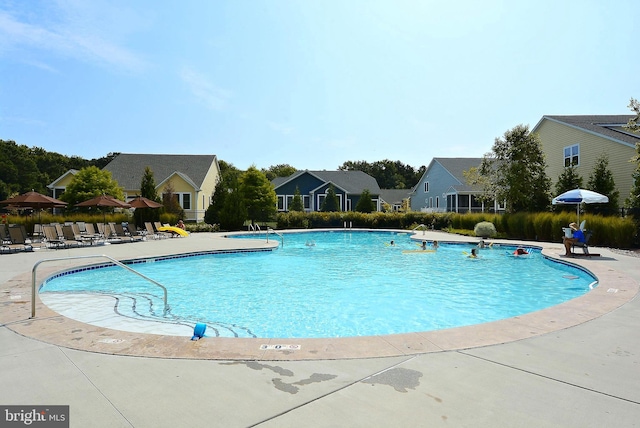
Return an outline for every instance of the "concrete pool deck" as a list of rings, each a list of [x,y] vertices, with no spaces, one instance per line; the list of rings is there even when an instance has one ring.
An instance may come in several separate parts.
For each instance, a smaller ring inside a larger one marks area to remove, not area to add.
[[[195,234],[190,237],[80,249],[39,251],[0,256],[0,399],[0,404],[67,404],[71,406],[71,426],[349,426],[567,426],[634,426],[640,419],[640,360],[638,284],[640,280],[640,259],[599,248],[600,257],[563,259],[585,267],[599,277],[600,285],[586,296],[546,310],[499,322],[442,331],[366,338],[285,340],[207,338],[193,342],[187,337],[132,333],[80,323],[53,312],[37,300],[37,316],[31,320],[31,269],[38,260],[88,254],[107,254],[117,260],[243,246],[247,243],[224,239],[214,234]],[[93,261],[77,260],[42,264],[38,269],[38,282],[54,271]],[[467,237],[458,237],[438,232],[426,232],[425,239],[472,241]],[[561,244],[533,243],[552,257],[564,252]],[[263,349],[265,345],[300,345],[299,349]]]

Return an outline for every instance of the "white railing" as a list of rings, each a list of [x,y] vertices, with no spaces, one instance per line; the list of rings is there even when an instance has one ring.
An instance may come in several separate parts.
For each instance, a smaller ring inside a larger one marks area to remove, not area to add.
[[[152,279],[142,274],[109,256],[103,254],[101,255],[94,255],[76,256],[59,258],[43,259],[36,262],[32,270],[32,293],[31,318],[35,318],[36,310],[35,306],[36,290],[36,272],[37,268],[41,263],[55,261],[90,258],[100,258],[98,257],[109,259],[112,263],[125,269],[160,287],[163,291],[164,310],[162,315],[166,315],[168,310],[167,297],[167,290],[163,285]]]
[[[269,227],[267,227],[266,238],[268,244],[269,240],[269,233],[273,233],[276,235],[280,236],[282,245],[284,247],[284,235],[274,230]]]
[[[429,229],[428,228],[426,225],[422,224],[419,225],[412,229],[414,231],[418,229],[421,229],[423,233],[424,236],[425,234],[425,230]]]

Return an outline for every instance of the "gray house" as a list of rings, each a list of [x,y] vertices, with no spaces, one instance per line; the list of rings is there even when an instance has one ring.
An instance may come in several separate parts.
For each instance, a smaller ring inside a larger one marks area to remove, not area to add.
[[[330,186],[334,187],[341,211],[352,211],[356,206],[363,191],[368,190],[378,212],[381,206],[380,197],[380,189],[375,178],[361,171],[315,171],[303,170],[295,173],[288,177],[278,177],[272,180],[277,197],[277,209],[281,212],[289,211],[289,207],[295,194],[297,188],[301,195],[305,212],[320,211],[324,199]]]
[[[482,188],[478,186],[473,186],[466,184],[464,172],[474,167],[479,167],[483,158],[433,158],[417,185],[415,186],[411,195],[411,207],[412,211],[433,212],[496,212],[505,210],[503,206],[492,204],[485,206],[477,197],[482,194]]]

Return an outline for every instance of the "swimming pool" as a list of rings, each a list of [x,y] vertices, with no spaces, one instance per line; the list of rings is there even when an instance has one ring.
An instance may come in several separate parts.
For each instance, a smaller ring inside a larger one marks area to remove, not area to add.
[[[303,337],[345,337],[425,331],[482,323],[515,316],[558,304],[586,293],[595,279],[583,269],[547,260],[536,249],[526,258],[509,257],[514,247],[495,247],[480,251],[481,259],[473,260],[465,257],[472,245],[444,244],[434,253],[409,252],[418,249],[407,233],[336,231],[285,234],[283,245],[274,251],[194,255],[161,261],[154,259],[133,265],[136,270],[168,287],[170,311],[165,320],[186,323],[204,322],[208,325],[207,334],[228,337],[294,338]],[[161,317],[162,295],[159,289],[119,268],[109,267],[58,276],[45,282],[40,293],[86,293],[133,296],[140,317]],[[388,245],[393,238],[395,246]]]

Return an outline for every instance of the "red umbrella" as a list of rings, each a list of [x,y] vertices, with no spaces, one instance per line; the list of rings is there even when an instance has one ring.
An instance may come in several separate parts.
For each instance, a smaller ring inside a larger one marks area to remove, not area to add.
[[[159,208],[163,206],[162,204],[141,196],[139,196],[129,202],[130,206],[134,208]]]

